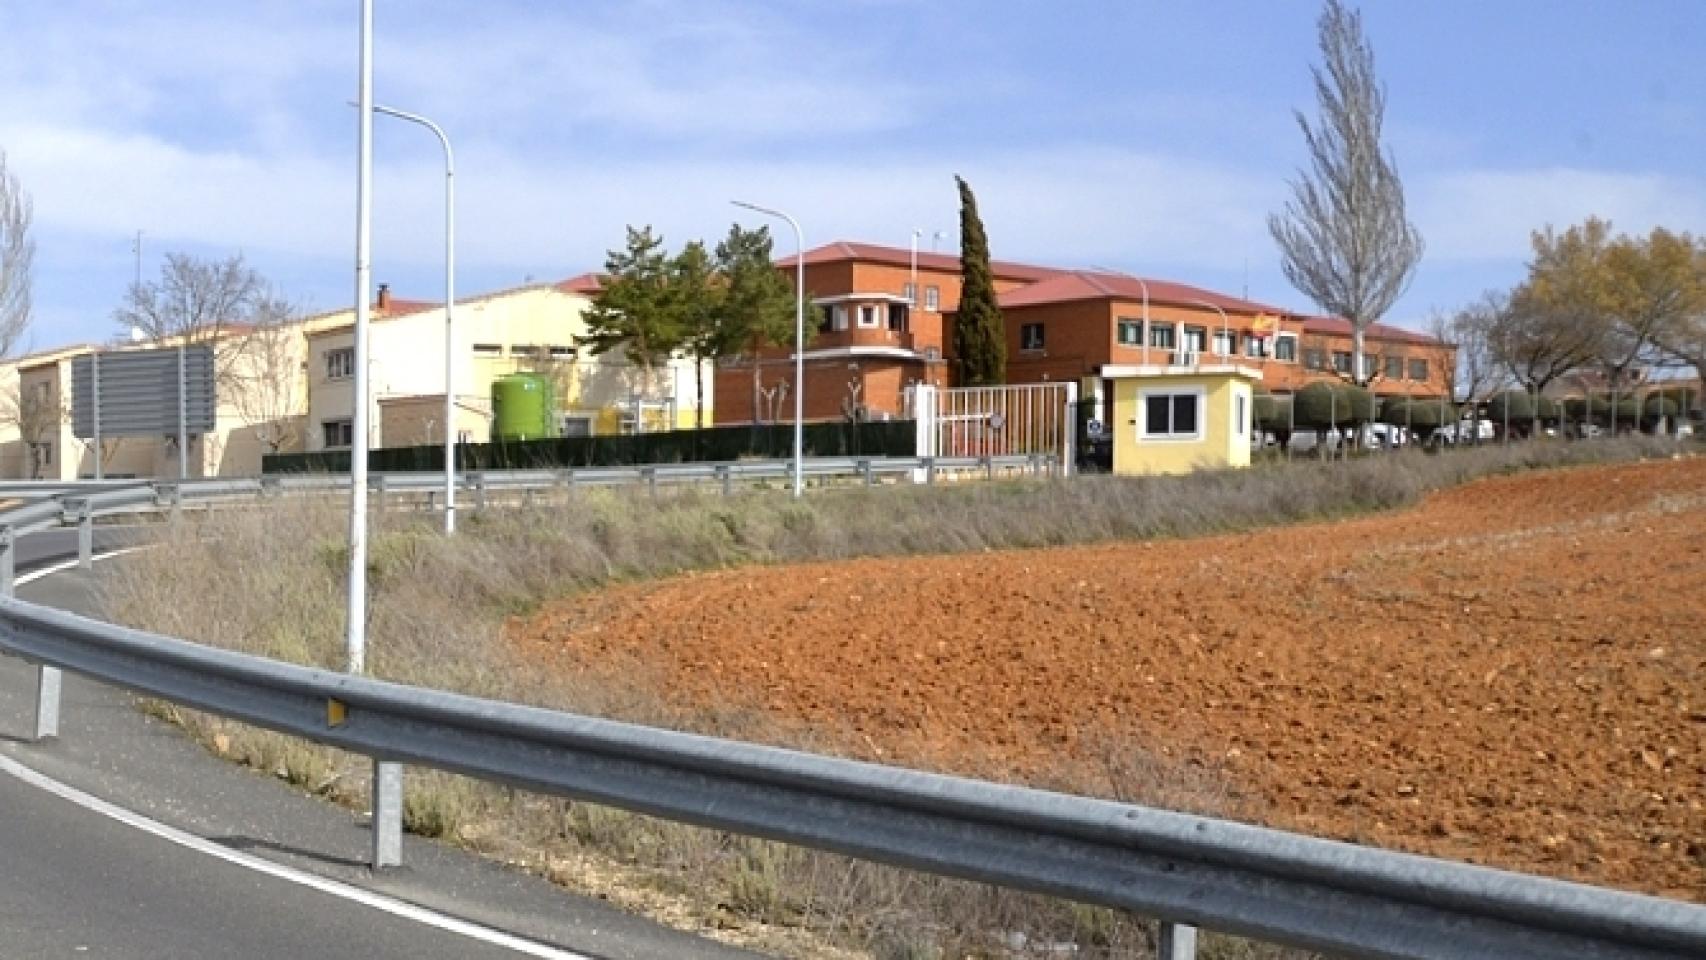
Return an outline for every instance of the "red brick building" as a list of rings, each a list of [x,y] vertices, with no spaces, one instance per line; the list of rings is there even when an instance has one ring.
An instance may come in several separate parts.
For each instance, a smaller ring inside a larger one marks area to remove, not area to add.
[[[1236,359],[1263,372],[1263,389],[1285,394],[1312,380],[1349,378],[1351,341],[1347,321],[1306,315],[1178,283],[1097,271],[1071,270],[997,261],[991,267],[1006,329],[1009,383],[1077,380],[1086,396],[1112,397],[1102,382],[1103,367],[1195,365]],[[807,251],[804,256],[809,325],[817,331],[806,350],[805,418],[809,421],[860,415],[878,418],[903,414],[905,388],[916,382],[954,386],[951,326],[961,292],[959,257],[868,244],[837,242]],[[1407,330],[1377,324],[1365,337],[1365,364],[1377,395],[1439,396],[1445,392],[1453,348]],[[793,350],[777,347],[756,358],[759,389],[754,393],[754,357],[724,364],[716,373],[714,406],[719,424],[751,422],[756,406],[761,420],[792,420]],[[776,264],[792,282],[796,262],[789,256]]]

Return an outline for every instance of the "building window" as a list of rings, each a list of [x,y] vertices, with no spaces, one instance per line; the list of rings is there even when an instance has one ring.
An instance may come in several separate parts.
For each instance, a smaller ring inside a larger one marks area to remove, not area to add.
[[[329,350],[326,354],[327,380],[338,380],[352,377],[354,369],[354,351],[352,347]]]
[[[1245,355],[1250,358],[1262,359],[1267,357],[1269,353],[1269,342],[1268,338],[1254,335],[1250,335],[1245,338]]]
[[[1306,369],[1317,371],[1323,371],[1327,369],[1325,351],[1312,348],[1306,350],[1304,354],[1305,365]]]
[[[1183,350],[1201,353],[1207,349],[1207,328],[1201,327],[1185,326],[1184,331],[1184,337]]]
[[[503,349],[501,344],[493,343],[476,343],[472,345],[472,352],[477,357],[502,357]]]
[[[1152,348],[1173,349],[1175,345],[1175,325],[1170,323],[1157,323],[1151,322],[1149,326],[1149,343]]]
[[[915,303],[916,286],[913,282],[908,282],[903,285],[903,296],[909,304]]]
[[[1293,362],[1297,361],[1297,340],[1295,336],[1280,335],[1275,339],[1274,350],[1275,359],[1280,361]]]
[[[1425,359],[1413,359],[1409,361],[1409,379],[1413,381],[1426,381],[1429,376],[1428,361]]]
[[[819,312],[819,318],[817,329],[819,333],[827,333],[831,331],[833,327],[833,308],[828,305],[821,305],[817,308]]]
[[[30,442],[29,447],[33,462],[39,467],[51,466],[53,445],[51,442]]]
[[[925,290],[925,310],[933,312],[939,311],[940,305],[940,291],[938,286],[934,285],[926,285]]]
[[[353,439],[352,419],[327,420],[322,423],[323,431],[323,447],[328,449],[352,447]]]
[[[1217,331],[1213,334],[1214,350],[1217,355],[1229,357],[1235,355],[1237,343],[1237,334],[1229,330]]]
[[[1045,345],[1044,326],[1040,323],[1022,324],[1020,332],[1021,349],[1028,351],[1038,351],[1043,350]]]
[[[876,328],[879,324],[879,305],[863,304],[859,306],[859,327],[864,328]]]
[[[1364,380],[1372,378],[1378,367],[1378,355],[1365,354],[1363,357],[1362,372],[1362,376]]]
[[[564,345],[552,345],[548,347],[549,355],[552,359],[572,359],[578,357],[578,350],[576,347]]]
[[[845,331],[848,327],[848,313],[845,305],[838,304],[833,307],[832,322],[833,329],[836,331]]]
[[[1332,355],[1333,365],[1333,369],[1337,372],[1343,374],[1349,374],[1352,369],[1352,358],[1350,352],[1338,351],[1334,351]]]
[[[562,437],[585,437],[592,435],[592,417],[569,415],[562,418]]]
[[[1384,359],[1384,378],[1388,380],[1397,380],[1402,379],[1404,371],[1404,357],[1389,355]]]
[[[1141,347],[1143,342],[1142,333],[1142,320],[1120,318],[1117,323],[1117,339],[1119,344],[1126,346]]]
[[[1139,439],[1169,439],[1176,440],[1201,438],[1201,409],[1205,397],[1201,391],[1181,392],[1146,392],[1142,394],[1142,421],[1139,426]]]
[[[909,327],[909,304],[892,303],[888,305],[887,318],[887,329],[894,332],[905,332]]]

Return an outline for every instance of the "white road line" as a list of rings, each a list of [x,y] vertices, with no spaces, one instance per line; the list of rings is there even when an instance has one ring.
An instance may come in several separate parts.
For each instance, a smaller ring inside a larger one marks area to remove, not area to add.
[[[36,570],[15,578],[15,585],[23,585],[43,578],[47,576],[76,568],[81,561],[74,559]],[[145,545],[118,549],[92,555],[91,562],[105,560],[148,549],[151,547]]]
[[[6,756],[0,754],[0,771],[84,808],[183,847],[288,882],[409,920],[545,960],[591,960],[595,958],[536,942],[489,927],[452,917],[408,902],[303,871],[231,849],[118,806],[53,779]]]
[[[0,754],[1,772],[91,811],[183,847],[256,872],[405,919],[544,960],[592,960],[596,958],[540,943],[483,925],[446,915],[399,899],[306,872],[239,851],[231,849],[104,800],[63,783]],[[77,559],[38,570],[18,578],[19,584],[77,567]],[[147,548],[134,547],[101,554],[92,559],[106,559]]]

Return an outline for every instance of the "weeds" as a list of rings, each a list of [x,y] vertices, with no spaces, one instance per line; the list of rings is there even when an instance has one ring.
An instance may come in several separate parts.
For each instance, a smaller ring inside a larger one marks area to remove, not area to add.
[[[369,667],[385,679],[697,732],[818,749],[735,704],[694,716],[673,709],[641,663],[589,676],[571,667],[550,671],[504,642],[502,623],[551,600],[611,583],[747,564],[1033,547],[1210,534],[1402,506],[1431,491],[1497,472],[1671,455],[1671,444],[1634,440],[1565,444],[1541,442],[1467,449],[1437,455],[1403,452],[1336,463],[1301,462],[1181,477],[1088,477],[1066,482],[999,482],[821,490],[798,502],[764,490],[724,497],[701,490],[574,489],[524,507],[473,513],[453,541],[435,535],[433,518],[392,510],[375,518],[370,542]],[[1154,949],[1152,926],[1113,911],[997,890],[651,819],[593,805],[526,794],[437,772],[411,770],[404,786],[406,827],[538,870],[568,885],[607,884],[612,868],[624,877],[611,898],[642,909],[653,894],[688,903],[701,926],[744,930],[748,944],[795,955],[840,955],[848,947],[882,959],[1023,955],[1072,947],[1080,957],[1125,957]],[[345,516],[340,505],[285,500],[260,509],[187,516],[167,530],[164,550],[108,566],[102,589],[109,620],[302,664],[336,668],[342,663]],[[1156,755],[1124,730],[1094,733],[1099,774],[1064,773],[1037,785],[1225,816],[1247,816],[1241,796],[1213,772]],[[365,760],[222,720],[153,703],[149,711],[179,724],[218,752],[341,803],[366,803]],[[1257,960],[1301,954],[1210,935],[1203,956]],[[596,875],[565,866],[590,858],[620,864]]]

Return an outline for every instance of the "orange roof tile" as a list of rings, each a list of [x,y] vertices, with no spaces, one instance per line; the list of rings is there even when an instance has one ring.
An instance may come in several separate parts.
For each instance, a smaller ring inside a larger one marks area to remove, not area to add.
[[[806,251],[804,257],[806,266],[850,260],[886,264],[904,267],[910,266],[912,255],[911,249],[856,242],[838,241]],[[1061,273],[1059,269],[1008,261],[992,260],[991,267],[993,275],[1003,279],[1029,281],[1041,280]],[[917,262],[922,269],[957,272],[962,268],[958,255],[918,251]],[[776,267],[787,268],[795,266],[795,257],[791,255],[777,260]]]
[[[1228,296],[1201,288],[1169,281],[1142,279],[1126,275],[1094,271],[1062,271],[1039,282],[1007,292],[999,297],[999,306],[1005,309],[1095,299],[1118,299],[1142,302],[1146,288],[1149,303],[1177,306],[1199,306],[1206,303],[1226,311],[1252,315],[1259,313],[1287,316],[1290,312],[1278,307]]]
[[[1423,345],[1439,346],[1441,341],[1424,334],[1394,326],[1376,323],[1367,328],[1366,335],[1370,338]],[[1352,330],[1350,321],[1340,318],[1321,316],[1303,316],[1305,333],[1350,337]]]

